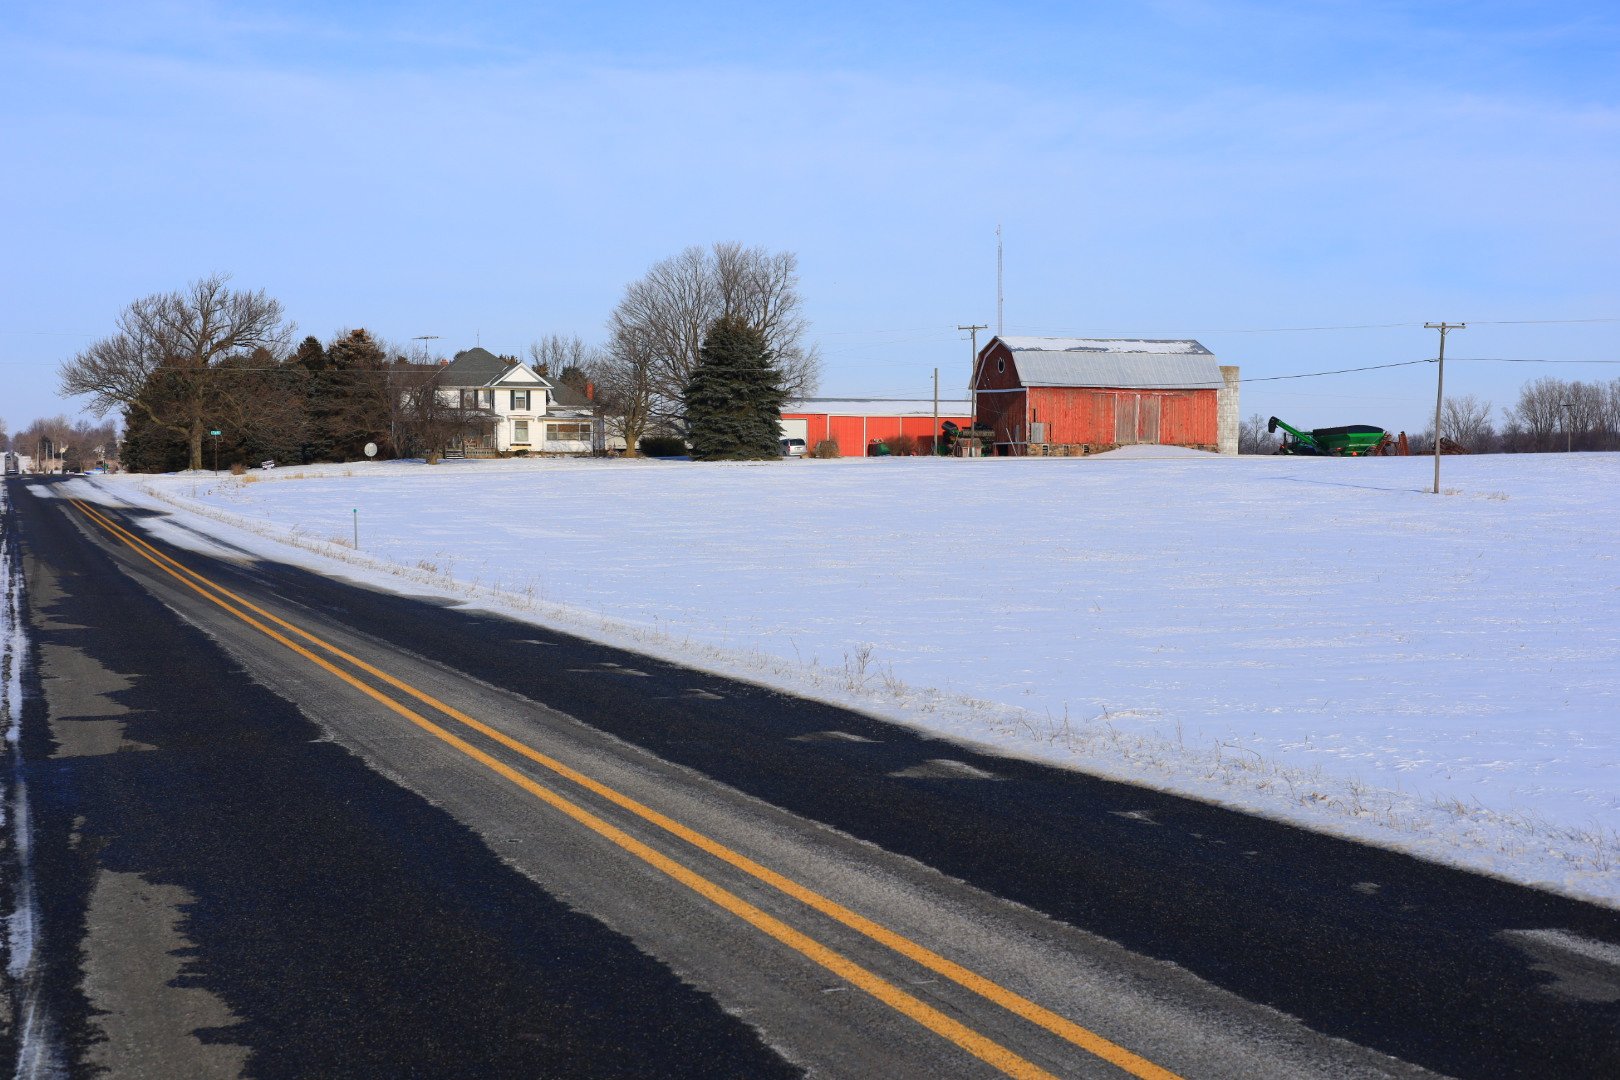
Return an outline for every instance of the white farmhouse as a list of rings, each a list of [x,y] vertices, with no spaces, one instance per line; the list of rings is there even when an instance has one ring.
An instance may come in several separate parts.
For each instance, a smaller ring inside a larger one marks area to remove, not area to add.
[[[438,373],[439,398],[445,405],[483,412],[492,418],[490,430],[481,438],[482,446],[470,445],[464,448],[474,453],[527,451],[536,454],[584,454],[599,449],[598,421],[590,398],[542,377],[516,359],[499,357],[480,347],[460,352]]]

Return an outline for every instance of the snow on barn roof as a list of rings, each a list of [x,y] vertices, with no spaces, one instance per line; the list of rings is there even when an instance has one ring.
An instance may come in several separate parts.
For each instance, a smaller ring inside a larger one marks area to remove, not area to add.
[[[1006,336],[998,338],[1014,352],[1034,351],[1103,353],[1213,355],[1201,343],[1192,339],[1104,339],[1024,336]]]
[[[782,409],[782,415],[819,414],[838,416],[931,416],[935,413],[933,399],[843,398],[809,398],[786,402]],[[937,412],[942,416],[967,416],[971,414],[971,402],[940,399]]]
[[[1013,353],[1021,383],[1026,386],[1194,389],[1220,389],[1225,385],[1215,356],[1197,340],[1103,339],[1011,336],[997,339]]]

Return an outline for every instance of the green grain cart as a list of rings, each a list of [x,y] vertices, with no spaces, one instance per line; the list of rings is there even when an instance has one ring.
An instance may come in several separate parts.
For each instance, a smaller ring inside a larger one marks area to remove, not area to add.
[[[1368,425],[1355,425],[1314,429],[1308,432],[1297,429],[1273,416],[1268,421],[1268,432],[1275,433],[1280,426],[1286,434],[1276,453],[1284,454],[1324,456],[1367,456],[1373,454],[1390,439],[1389,434],[1385,429]]]

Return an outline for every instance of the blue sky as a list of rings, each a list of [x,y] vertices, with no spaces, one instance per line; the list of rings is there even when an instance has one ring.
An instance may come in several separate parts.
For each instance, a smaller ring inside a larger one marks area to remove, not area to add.
[[[1432,357],[1431,320],[1473,320],[1448,347],[1453,357],[1620,361],[1620,322],[1506,322],[1620,318],[1620,16],[1612,5],[1559,3],[1230,3],[690,5],[408,4],[48,4],[12,3],[0,35],[0,180],[7,254],[0,289],[0,414],[14,431],[38,415],[76,409],[54,396],[56,365],[110,327],[127,301],[221,269],[280,298],[302,331],[325,337],[359,325],[395,342],[433,333],[448,352],[475,343],[514,353],[548,331],[596,338],[623,285],[683,246],[730,239],[798,252],[813,337],[826,356],[822,393],[927,396],[935,365],[947,390],[965,385],[969,350],[956,323],[995,323],[995,225],[1005,227],[1007,332],[1195,336],[1253,378]],[[1277,413],[1307,426],[1358,421],[1418,430],[1432,406],[1433,367],[1246,385],[1243,412]],[[1620,365],[1448,363],[1447,388],[1507,404],[1527,377],[1616,378]],[[1278,328],[1371,325],[1377,328],[1275,333]]]

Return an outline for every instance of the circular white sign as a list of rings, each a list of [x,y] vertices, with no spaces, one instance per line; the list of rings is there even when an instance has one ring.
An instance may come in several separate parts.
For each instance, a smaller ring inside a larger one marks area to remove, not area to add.
[[[368,442],[364,448],[364,452],[367,457],[374,457],[378,451],[377,445],[373,442]]]

